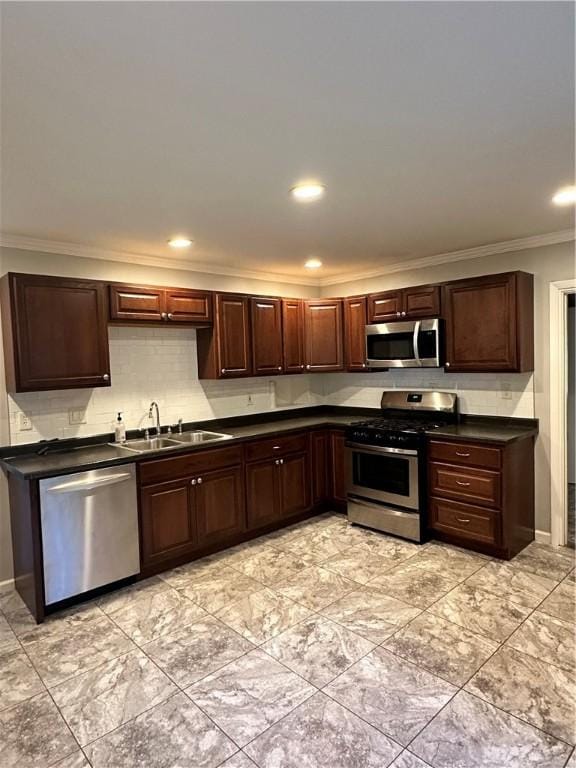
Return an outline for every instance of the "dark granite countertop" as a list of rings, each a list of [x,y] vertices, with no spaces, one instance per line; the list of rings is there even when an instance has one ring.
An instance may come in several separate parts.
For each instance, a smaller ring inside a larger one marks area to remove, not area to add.
[[[40,443],[0,448],[0,463],[4,469],[29,479],[37,479],[110,466],[138,462],[188,452],[229,445],[232,441],[241,441],[312,428],[346,427],[353,422],[379,415],[378,409],[360,408],[343,408],[318,406],[287,411],[208,421],[187,425],[186,429],[204,429],[221,432],[230,435],[230,440],[204,444],[184,444],[173,448],[143,453],[137,453],[107,443],[112,439],[112,435],[101,435],[94,438]],[[428,433],[429,437],[504,443],[538,434],[537,420],[472,417],[463,417],[460,424],[439,428]],[[38,450],[47,451],[42,455],[38,455]]]

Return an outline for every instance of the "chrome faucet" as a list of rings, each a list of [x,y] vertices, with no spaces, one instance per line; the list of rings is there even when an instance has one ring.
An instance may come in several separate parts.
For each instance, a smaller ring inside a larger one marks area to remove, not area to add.
[[[152,401],[149,410],[149,418],[152,419],[153,415],[154,408],[156,411],[156,435],[159,436],[161,435],[161,427],[160,420],[159,409],[158,405],[156,401]]]

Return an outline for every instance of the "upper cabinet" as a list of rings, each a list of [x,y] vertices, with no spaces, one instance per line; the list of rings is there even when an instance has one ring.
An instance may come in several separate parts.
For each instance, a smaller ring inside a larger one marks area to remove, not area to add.
[[[276,375],[282,373],[283,369],[282,302],[281,298],[250,298],[250,307],[252,334],[253,374],[258,375]]]
[[[321,299],[317,300],[304,300],[305,355],[305,370],[309,372],[319,372],[340,371],[344,369],[343,345],[343,320],[342,299]]]
[[[106,285],[95,281],[9,273],[0,282],[7,388],[9,392],[18,392],[106,386],[110,386],[110,374],[107,325],[108,315]]]
[[[300,299],[282,299],[282,331],[283,339],[282,343],[283,353],[283,362],[284,372],[288,374],[302,373],[305,367],[304,354],[304,318],[303,301]]]
[[[120,321],[134,323],[163,321],[196,324],[210,324],[212,320],[212,297],[210,293],[188,289],[181,289],[161,288],[121,284],[111,284],[109,288],[110,292],[110,317],[112,321]]]
[[[366,297],[348,297],[343,300],[344,322],[344,342],[345,366],[348,371],[367,371],[365,333],[367,305]]]
[[[443,305],[446,324],[446,368],[452,371],[498,372],[503,371],[519,372],[532,371],[534,367],[533,352],[534,313],[533,308],[533,275],[522,272],[512,272],[452,282],[444,286]]]
[[[438,316],[440,312],[440,287],[426,285],[369,295],[367,299],[368,305],[367,311],[368,315],[368,323],[381,323],[406,318],[407,319]]]
[[[197,335],[199,377],[211,379],[216,378],[229,378],[249,376],[253,374],[250,314],[250,298],[244,295],[230,294],[214,294],[214,328],[199,329]]]

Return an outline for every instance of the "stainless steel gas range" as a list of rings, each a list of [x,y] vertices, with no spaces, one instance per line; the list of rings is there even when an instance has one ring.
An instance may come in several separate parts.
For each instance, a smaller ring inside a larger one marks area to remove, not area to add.
[[[457,394],[445,392],[413,392],[393,390],[384,392],[381,401],[382,414],[378,418],[353,424],[346,431],[347,498],[348,518],[352,522],[418,542],[424,541],[426,533],[426,434],[436,428],[458,421]]]

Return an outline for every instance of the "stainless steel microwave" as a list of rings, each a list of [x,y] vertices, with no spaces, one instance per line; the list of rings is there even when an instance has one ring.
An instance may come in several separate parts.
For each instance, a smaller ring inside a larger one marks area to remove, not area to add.
[[[439,319],[427,319],[423,320],[393,322],[382,324],[372,324],[366,326],[366,355],[368,368],[396,368],[441,367],[443,363],[443,322]]]

